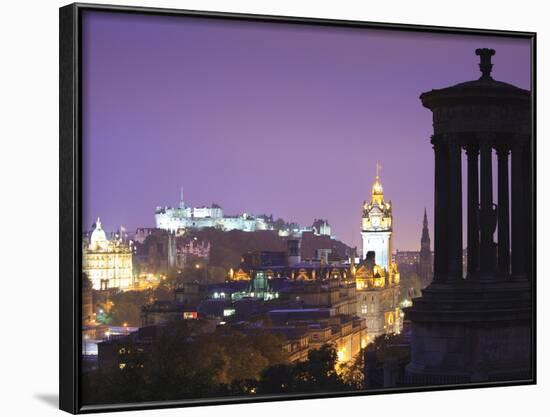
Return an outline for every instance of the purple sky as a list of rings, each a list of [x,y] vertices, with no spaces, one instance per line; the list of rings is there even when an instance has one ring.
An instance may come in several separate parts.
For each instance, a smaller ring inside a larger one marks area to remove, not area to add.
[[[180,185],[187,205],[197,206],[219,203],[226,213],[265,213],[310,226],[314,218],[328,218],[337,237],[352,246],[360,246],[361,201],[369,197],[377,160],[383,167],[381,177],[386,196],[394,205],[394,248],[418,250],[423,212],[427,208],[433,239],[433,153],[429,140],[432,131],[430,110],[423,108],[418,97],[423,92],[479,77],[477,47],[495,48],[493,77],[528,89],[530,84],[530,45],[528,40],[292,25],[92,12],[86,12],[83,28],[83,213],[85,230],[100,216],[106,230],[113,230],[122,224],[130,230],[154,225],[155,206],[178,204]]]

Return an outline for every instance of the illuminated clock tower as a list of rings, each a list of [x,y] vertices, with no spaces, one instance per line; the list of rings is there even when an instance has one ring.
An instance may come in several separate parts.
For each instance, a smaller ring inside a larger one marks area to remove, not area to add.
[[[375,253],[375,263],[386,270],[390,270],[392,247],[391,243],[392,233],[392,212],[391,201],[387,203],[384,200],[382,183],[380,181],[379,172],[381,167],[377,163],[377,173],[375,181],[372,187],[371,202],[365,201],[363,205],[362,224],[362,246],[363,248],[362,255],[365,260],[367,253],[371,251]]]

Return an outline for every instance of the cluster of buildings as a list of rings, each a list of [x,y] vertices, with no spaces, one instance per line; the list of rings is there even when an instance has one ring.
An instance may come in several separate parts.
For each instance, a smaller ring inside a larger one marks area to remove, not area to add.
[[[248,232],[264,230],[277,230],[280,236],[299,235],[304,232],[313,232],[317,235],[331,236],[331,227],[327,220],[315,219],[311,227],[303,227],[294,223],[285,223],[281,224],[273,219],[273,216],[261,215],[255,215],[244,213],[236,215],[225,215],[221,207],[215,203],[208,207],[195,207],[187,206],[183,198],[183,190],[182,188],[178,207],[157,207],[155,211],[155,220],[156,228],[179,234],[184,233],[187,229],[200,230],[206,228],[217,228],[225,231],[238,230]]]
[[[240,264],[231,269],[227,282],[215,284],[182,281],[174,290],[173,301],[158,301],[142,307],[142,329],[134,334],[100,343],[99,354],[99,366],[111,366],[117,362],[115,345],[133,340],[137,343],[147,343],[140,335],[153,331],[144,329],[158,327],[169,327],[174,320],[198,320],[204,324],[204,331],[214,331],[219,326],[229,327],[241,332],[260,328],[283,336],[281,348],[290,362],[304,360],[310,350],[329,343],[335,346],[340,362],[348,362],[379,335],[401,332],[402,326],[402,314],[399,307],[400,275],[397,265],[391,256],[392,226],[391,202],[384,201],[382,184],[378,175],[373,186],[370,200],[364,202],[362,219],[363,257],[351,256],[347,259],[334,259],[329,251],[318,250],[315,259],[302,259],[300,237],[287,238],[287,251],[257,251],[243,254]],[[201,251],[205,249],[190,242],[189,251]]]
[[[397,250],[394,255],[394,260],[399,266],[402,272],[414,272],[418,275],[422,283],[422,287],[426,287],[431,281],[433,277],[433,252],[431,249],[431,245],[429,233],[427,213],[426,214],[426,209],[424,213],[420,251],[401,251]]]
[[[82,247],[82,271],[92,283],[92,289],[97,290],[123,291],[140,289],[140,279],[146,276],[158,275],[160,271],[164,272],[171,268],[184,268],[187,263],[198,260],[202,262],[208,262],[210,256],[211,246],[210,242],[200,240],[196,238],[178,239],[176,235],[161,229],[149,228],[141,228],[137,229],[134,240],[130,240],[122,228],[115,233],[107,234],[102,227],[100,218],[92,226],[92,231],[84,236]]]
[[[199,320],[203,332],[215,332],[221,325],[246,333],[258,328],[284,336],[281,348],[289,362],[303,361],[310,350],[329,343],[335,346],[340,362],[348,362],[379,335],[402,332],[404,316],[409,325],[406,366],[398,379],[396,362],[384,363],[384,387],[399,384],[431,385],[511,380],[528,381],[532,376],[532,282],[534,275],[532,252],[532,196],[525,193],[532,181],[530,126],[530,92],[495,80],[491,76],[493,50],[479,49],[481,77],[476,80],[421,94],[422,103],[434,114],[435,196],[435,252],[431,252],[427,216],[424,212],[420,252],[399,252],[392,258],[393,217],[391,201],[385,201],[379,174],[374,182],[370,200],[364,202],[361,229],[363,247],[360,258],[334,259],[328,251],[319,250],[314,259],[302,260],[299,233],[287,240],[287,250],[283,252],[253,252],[244,254],[240,264],[231,269],[228,282],[210,285],[184,281],[175,288],[173,300],[148,304],[142,308],[143,325],[137,331],[99,343],[99,367],[125,368],[128,353],[126,345],[146,353],[157,336],[168,330],[173,320]],[[121,239],[107,240],[99,221],[84,252],[84,270],[89,276],[94,289],[101,289],[106,282],[125,288],[130,272],[131,249]],[[218,227],[224,230],[268,230],[270,223],[253,216],[224,217],[220,207],[187,208],[182,200],[179,208],[157,208],[157,227],[172,232],[187,228]],[[402,314],[399,304],[400,276],[398,265],[414,266],[427,287]],[[468,178],[467,191],[467,234],[462,229],[461,150],[466,149]],[[494,204],[492,178],[493,150],[498,158],[498,204]],[[330,234],[330,229],[318,222],[316,232]],[[376,351],[364,358],[376,362]],[[467,240],[465,261],[463,238]],[[366,371],[369,378],[377,373]],[[392,377],[386,384],[386,373]],[[494,241],[498,226],[498,242]]]

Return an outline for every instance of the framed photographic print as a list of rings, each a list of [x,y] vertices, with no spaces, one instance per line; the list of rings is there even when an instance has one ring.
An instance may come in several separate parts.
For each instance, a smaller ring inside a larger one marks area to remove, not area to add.
[[[535,376],[535,33],[80,4],[60,8],[60,409],[73,413],[391,393],[536,383]]]

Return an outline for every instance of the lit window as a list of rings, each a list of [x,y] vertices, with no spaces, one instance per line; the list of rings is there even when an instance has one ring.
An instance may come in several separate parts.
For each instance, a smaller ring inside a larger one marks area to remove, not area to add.
[[[224,318],[225,317],[231,316],[235,314],[235,309],[224,309],[223,314]]]
[[[126,364],[124,363],[120,363],[119,365],[119,369],[121,370],[125,368],[126,366]]]
[[[361,313],[363,314],[367,314],[368,312],[368,308],[367,304],[363,304],[362,306],[361,304]]]

